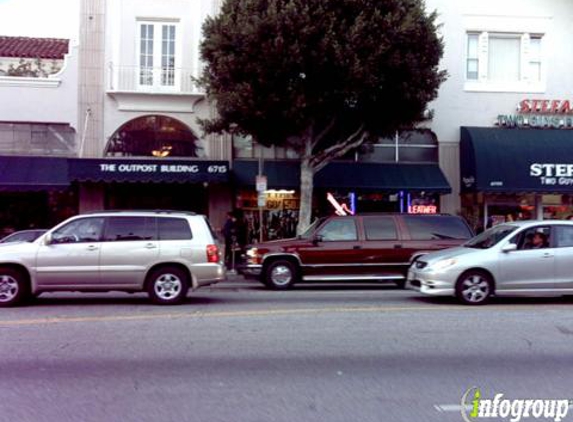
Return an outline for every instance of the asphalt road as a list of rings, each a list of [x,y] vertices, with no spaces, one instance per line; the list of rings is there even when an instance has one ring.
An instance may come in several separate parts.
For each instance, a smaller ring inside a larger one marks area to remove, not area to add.
[[[255,283],[233,281],[193,293],[184,305],[173,307],[151,306],[144,295],[108,294],[46,294],[37,299],[33,306],[0,310],[0,422],[201,421],[220,422],[367,421],[461,421],[461,398],[469,387],[479,386],[485,399],[502,392],[506,398],[573,398],[573,298],[502,300],[481,308],[467,308],[450,299],[422,299],[416,293],[378,285],[300,286],[288,292],[267,291]],[[564,420],[573,420],[572,409]]]

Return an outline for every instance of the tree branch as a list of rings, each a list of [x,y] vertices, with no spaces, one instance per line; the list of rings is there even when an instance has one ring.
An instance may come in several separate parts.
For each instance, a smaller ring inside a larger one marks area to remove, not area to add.
[[[334,116],[331,120],[325,127],[316,137],[313,141],[312,144],[312,149],[314,149],[323,138],[332,130],[335,125],[337,120]]]
[[[325,166],[333,159],[341,156],[345,154],[349,151],[361,145],[368,135],[368,132],[364,130],[364,123],[357,130],[341,143],[331,146],[315,156],[311,159],[311,165],[316,172],[323,168]]]

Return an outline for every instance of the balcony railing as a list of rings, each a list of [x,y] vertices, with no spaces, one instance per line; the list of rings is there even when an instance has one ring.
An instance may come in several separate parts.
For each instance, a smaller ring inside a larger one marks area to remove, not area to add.
[[[122,66],[110,64],[109,69],[108,90],[112,92],[121,92],[155,94],[203,95],[203,90],[199,88],[195,80],[196,74],[189,68],[153,67],[127,66]]]

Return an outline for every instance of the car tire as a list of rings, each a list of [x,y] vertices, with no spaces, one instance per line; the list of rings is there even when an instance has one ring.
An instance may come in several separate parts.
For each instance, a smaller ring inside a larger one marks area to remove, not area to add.
[[[30,296],[29,281],[23,272],[14,268],[4,267],[0,267],[0,307],[6,307],[15,306],[25,301]]]
[[[298,276],[298,268],[293,262],[286,260],[277,260],[268,264],[266,268],[263,283],[270,288],[277,290],[285,290],[291,288],[297,280]]]
[[[471,270],[462,274],[456,283],[455,292],[457,299],[464,304],[469,305],[482,305],[488,302],[494,290],[494,284],[490,275],[483,271],[477,270]]]
[[[185,271],[179,268],[170,266],[166,266],[154,270],[148,275],[147,284],[147,291],[150,298],[156,304],[166,305],[179,304],[185,299],[189,288],[189,278]]]

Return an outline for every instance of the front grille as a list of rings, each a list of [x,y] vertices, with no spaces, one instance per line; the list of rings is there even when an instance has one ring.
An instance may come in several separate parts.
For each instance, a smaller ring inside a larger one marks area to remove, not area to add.
[[[422,269],[426,267],[427,266],[427,262],[421,261],[416,261],[414,265],[416,269]]]

